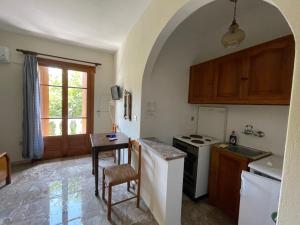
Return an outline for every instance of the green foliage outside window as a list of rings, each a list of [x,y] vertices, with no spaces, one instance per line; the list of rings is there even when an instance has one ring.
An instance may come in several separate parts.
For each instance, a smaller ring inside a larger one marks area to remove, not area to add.
[[[76,125],[76,123],[73,119],[70,124],[70,134],[73,135],[71,134],[76,134],[77,123]]]
[[[59,86],[55,87],[49,86],[49,118],[61,118],[62,116],[62,77],[61,73],[53,72],[49,68],[49,85]],[[82,94],[84,90],[77,88],[68,88],[68,112],[69,118],[76,117],[82,117],[83,113],[82,106],[83,102],[82,101],[83,96]],[[71,76],[69,76],[69,86],[76,87],[82,87],[82,73],[77,71],[73,71]]]
[[[55,136],[55,130],[56,126],[54,122],[52,121],[50,121],[49,124],[49,135],[53,136],[54,134]]]

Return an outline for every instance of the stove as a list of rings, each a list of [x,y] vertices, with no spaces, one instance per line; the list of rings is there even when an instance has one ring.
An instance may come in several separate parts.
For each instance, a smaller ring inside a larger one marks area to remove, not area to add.
[[[197,139],[194,139],[190,141],[193,143],[200,144],[204,144],[205,142],[201,140]]]
[[[173,137],[175,138],[191,145],[198,147],[200,147],[217,143],[220,141],[216,139],[215,138],[204,135],[192,134],[190,135],[183,135]]]
[[[182,139],[191,139],[191,137],[187,136],[181,136]]]
[[[208,192],[208,179],[209,171],[210,153],[210,149],[212,145],[220,142],[218,139],[204,135],[194,134],[189,135],[185,135],[175,136],[173,139],[173,146],[186,153],[187,153],[184,164],[184,171],[183,190],[188,196],[194,200],[202,196],[205,196]]]
[[[190,135],[191,138],[195,138],[202,139],[204,137],[200,135]]]

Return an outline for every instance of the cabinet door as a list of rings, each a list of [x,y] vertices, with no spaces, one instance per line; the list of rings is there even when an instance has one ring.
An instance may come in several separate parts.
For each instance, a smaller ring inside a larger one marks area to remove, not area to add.
[[[212,60],[208,62],[199,64],[199,65],[192,66],[190,69],[190,74],[189,93],[189,103],[209,103],[212,101],[213,93],[213,65]]]
[[[217,193],[216,201],[216,205],[231,217],[236,220],[238,219],[239,210],[240,194],[241,180],[241,176],[242,170],[248,170],[248,160],[245,158],[239,157],[231,153],[226,152],[221,150],[219,154],[219,160],[217,174],[218,179],[217,184],[217,188],[216,195]]]
[[[243,70],[245,61],[242,53],[237,53],[239,54],[234,54],[217,59],[214,64],[215,68],[215,74],[214,78],[215,90],[214,96],[216,100],[216,103],[238,103],[240,100],[242,87],[241,86],[241,79],[243,79]]]
[[[211,151],[210,167],[209,176],[208,192],[209,198],[209,203],[213,205],[216,205],[217,197],[217,193],[218,175],[219,155],[219,151],[217,148],[213,147],[212,146]]]
[[[291,89],[293,72],[294,56],[294,43],[293,38],[289,36],[269,42],[253,48],[247,53],[247,76],[245,94],[248,102],[252,104],[289,104]]]

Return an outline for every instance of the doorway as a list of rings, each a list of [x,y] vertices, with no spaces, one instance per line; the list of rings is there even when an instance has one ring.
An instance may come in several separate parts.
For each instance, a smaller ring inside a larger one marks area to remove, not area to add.
[[[93,132],[93,105],[94,81],[95,67],[39,58],[38,60],[39,66],[40,91],[41,101],[41,119],[42,129],[45,147],[44,148],[44,159],[48,159],[86,154],[90,152],[89,134]]]

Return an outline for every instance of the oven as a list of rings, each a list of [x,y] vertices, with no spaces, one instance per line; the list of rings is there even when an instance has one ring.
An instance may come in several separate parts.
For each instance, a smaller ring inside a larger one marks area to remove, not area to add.
[[[193,199],[195,198],[196,187],[197,179],[198,158],[198,148],[175,138],[173,140],[173,146],[186,153],[188,155],[185,157],[184,164],[184,171],[183,188],[183,192]]]

